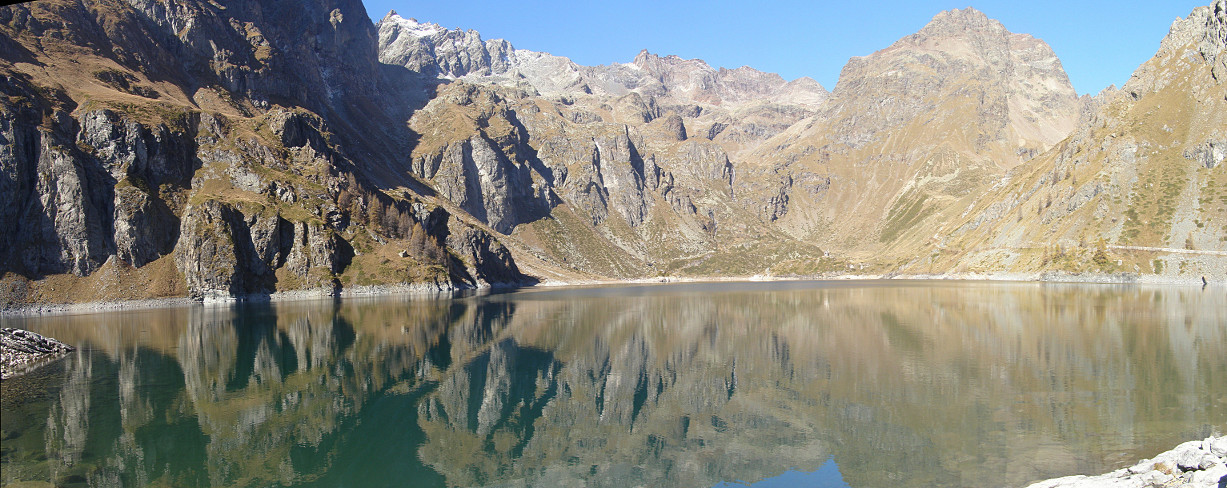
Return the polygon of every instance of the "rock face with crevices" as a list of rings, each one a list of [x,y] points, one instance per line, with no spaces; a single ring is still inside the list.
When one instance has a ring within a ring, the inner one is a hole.
[[[173,296],[228,300],[288,292],[330,295],[349,287],[426,283],[443,289],[490,285],[484,276],[513,284],[526,281],[490,226],[454,214],[405,168],[400,158],[413,143],[404,122],[423,88],[404,69],[388,70],[378,62],[375,30],[358,0],[324,0],[286,4],[275,2],[76,2],[57,0],[0,7],[0,232],[0,274],[6,285],[5,299],[74,302]],[[47,277],[72,274],[81,286],[52,286]],[[469,236],[462,249],[447,249],[453,231]],[[484,269],[486,255],[500,256],[495,269]],[[488,161],[500,161],[502,150],[489,147]],[[494,201],[491,215],[516,202]],[[144,292],[127,284],[142,283]]]
[[[8,379],[29,372],[38,367],[73,351],[73,347],[58,341],[33,332],[14,328],[2,328],[0,332],[0,379]]]

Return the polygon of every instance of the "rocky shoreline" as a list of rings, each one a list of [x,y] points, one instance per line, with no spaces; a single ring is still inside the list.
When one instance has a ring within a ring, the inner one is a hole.
[[[395,285],[367,285],[350,287],[340,291],[324,288],[280,292],[269,295],[248,295],[236,297],[222,296],[207,296],[202,299],[183,297],[53,304],[8,304],[0,309],[0,317],[10,317],[84,314],[111,311],[126,311],[196,305],[211,306],[226,306],[237,303],[286,302],[306,300],[364,298],[387,296],[412,296],[435,297],[463,291],[514,288],[528,285],[520,283],[485,283],[469,288],[433,283]]]
[[[1212,436],[1202,440],[1185,442],[1151,459],[1142,460],[1134,465],[1097,476],[1076,475],[1046,480],[1031,484],[1027,488],[1099,488],[1103,487],[1122,488],[1162,487],[1219,488],[1227,485],[1227,436]]]
[[[57,340],[29,331],[13,328],[2,328],[0,332],[0,379],[8,379],[34,370],[43,365],[61,357],[74,350],[74,348]]]
[[[772,276],[766,275],[719,277],[662,277],[616,280],[544,280],[533,285],[509,283],[483,284],[471,290],[510,288],[526,286],[543,287],[626,285],[665,283],[794,281],[865,281],[888,280],[901,281],[914,280],[988,282],[1053,283],[1162,286],[1204,286],[1198,277],[1168,278],[1153,275],[1040,273],[995,273],[989,274],[879,275]],[[437,295],[467,290],[463,288],[442,286],[435,283],[357,286],[337,292],[325,288],[282,292],[266,295],[234,297],[208,297],[204,301],[185,297],[55,304],[27,304],[13,303],[0,307],[0,317],[76,314],[83,314],[109,311],[136,310],[195,305],[226,305],[239,302],[279,302],[301,300],[409,295]],[[1225,281],[1211,280],[1209,286],[1227,286]]]

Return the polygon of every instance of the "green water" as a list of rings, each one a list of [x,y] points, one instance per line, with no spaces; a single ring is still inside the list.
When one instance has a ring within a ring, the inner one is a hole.
[[[30,375],[2,382],[0,484],[18,486],[733,486],[1017,486],[1058,475],[1107,472],[1212,432],[1227,432],[1227,298],[1222,289],[929,282],[811,282],[700,284],[533,290],[444,300],[396,298],[182,308],[27,319],[2,318],[3,326],[28,328],[78,346],[78,352]]]

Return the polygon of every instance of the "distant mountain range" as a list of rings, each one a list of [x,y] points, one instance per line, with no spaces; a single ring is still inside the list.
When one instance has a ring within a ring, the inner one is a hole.
[[[208,300],[271,295],[323,295],[529,283],[667,277],[832,276],[837,274],[1175,282],[1227,282],[1227,0],[1218,0],[1175,22],[1156,54],[1121,88],[1078,98],[1052,49],[1039,39],[1012,32],[973,8],[940,12],[922,30],[868,56],[850,59],[832,92],[807,77],[791,81],[746,67],[731,70],[643,51],[628,63],[586,67],[566,59],[390,13],[373,26],[358,0],[256,1],[40,0],[0,8],[0,300],[5,306],[186,296]]]

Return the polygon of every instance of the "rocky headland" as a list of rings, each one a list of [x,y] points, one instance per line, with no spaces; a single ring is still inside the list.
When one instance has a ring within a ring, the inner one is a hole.
[[[0,332],[0,379],[6,379],[26,373],[63,356],[74,350],[74,348],[55,339],[43,336],[34,332],[13,328],[2,328]]]

